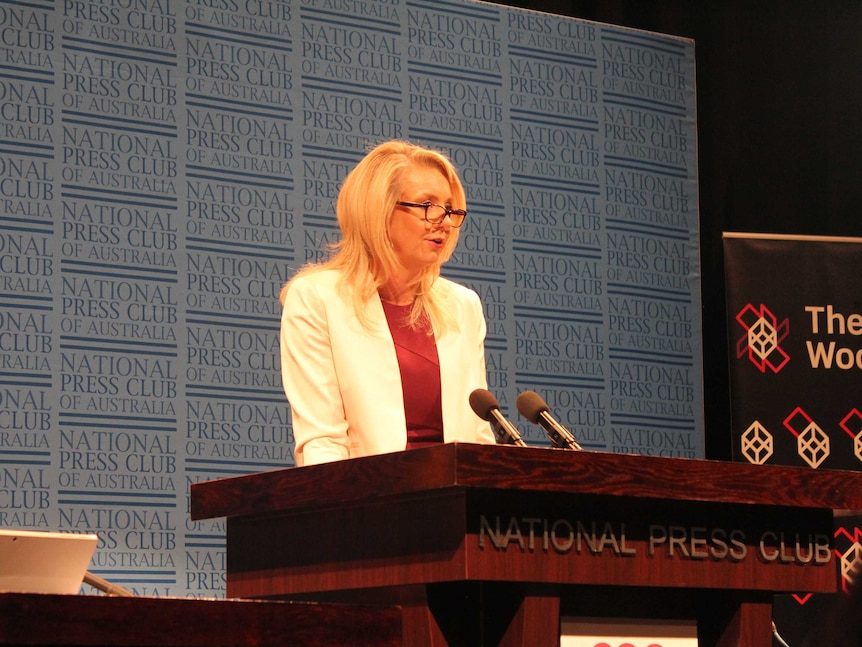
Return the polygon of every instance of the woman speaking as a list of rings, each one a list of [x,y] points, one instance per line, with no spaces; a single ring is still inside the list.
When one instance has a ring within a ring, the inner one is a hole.
[[[453,441],[495,443],[490,425],[473,413],[468,400],[473,389],[486,388],[484,345],[486,325],[477,293],[439,276],[442,264],[449,259],[457,243],[458,229],[467,217],[464,189],[451,162],[442,153],[401,141],[389,141],[374,148],[347,176],[337,198],[336,214],[342,237],[329,261],[305,266],[283,287],[280,298],[283,307],[280,340],[283,385],[292,410],[296,465],[302,466]]]

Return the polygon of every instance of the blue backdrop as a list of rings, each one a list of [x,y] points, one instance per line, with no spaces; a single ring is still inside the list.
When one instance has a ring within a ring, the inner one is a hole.
[[[544,432],[520,419],[513,406],[518,392],[536,389],[588,450],[702,458],[703,434],[696,158],[694,43],[689,40],[470,1],[337,0],[184,2],[140,0],[114,5],[34,1],[0,3],[0,526],[98,532],[102,538],[91,571],[143,595],[223,596],[224,523],[188,521],[188,489],[191,482],[294,465],[289,409],[280,386],[277,331],[279,286],[304,262],[320,258],[338,235],[332,207],[340,181],[372,144],[404,137],[450,154],[465,181],[470,215],[446,275],[480,292],[488,320],[487,361],[490,388],[530,445],[548,445]]]

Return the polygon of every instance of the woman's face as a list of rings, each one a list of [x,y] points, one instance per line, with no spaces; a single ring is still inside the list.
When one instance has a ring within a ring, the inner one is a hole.
[[[421,207],[409,207],[396,205],[390,224],[390,235],[396,255],[411,277],[429,266],[439,262],[446,241],[452,231],[450,219],[445,217],[441,223],[434,225],[425,221],[425,210]],[[452,198],[451,188],[446,178],[440,170],[431,166],[415,165],[406,172],[399,201],[421,203],[428,201],[441,205],[451,204]]]

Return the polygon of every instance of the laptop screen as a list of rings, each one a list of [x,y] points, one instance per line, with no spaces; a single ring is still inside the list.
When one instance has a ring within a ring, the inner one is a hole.
[[[98,536],[94,534],[80,534],[25,530],[0,529],[0,592],[75,594],[79,591],[98,542]]]

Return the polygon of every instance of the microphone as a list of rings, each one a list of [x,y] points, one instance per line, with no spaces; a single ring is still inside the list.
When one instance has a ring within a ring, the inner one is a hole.
[[[520,446],[527,446],[516,427],[504,417],[500,409],[499,403],[493,394],[484,389],[476,389],[469,395],[469,403],[474,412],[482,419],[490,422],[498,443],[509,444]]]
[[[552,443],[557,448],[581,451],[582,447],[577,442],[571,432],[550,415],[548,405],[539,394],[533,391],[524,391],[517,397],[516,406],[520,414],[528,420],[540,425],[544,428]]]

